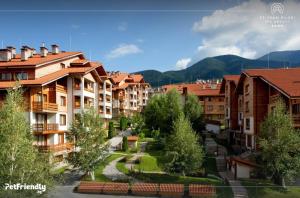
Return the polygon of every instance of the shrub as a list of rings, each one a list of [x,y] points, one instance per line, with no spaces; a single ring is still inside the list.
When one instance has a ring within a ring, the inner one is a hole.
[[[116,134],[115,132],[114,123],[113,122],[109,122],[108,137],[109,139],[113,138]]]
[[[142,131],[139,135],[140,140],[141,139],[144,139],[145,137],[145,135]]]
[[[128,125],[128,121],[126,117],[124,117],[124,116],[120,118],[120,129],[123,130],[127,129]]]
[[[160,134],[160,131],[158,130],[152,130],[151,133],[151,137],[155,139],[158,139]]]
[[[122,150],[124,151],[128,151],[128,140],[126,136],[124,136],[123,139]]]

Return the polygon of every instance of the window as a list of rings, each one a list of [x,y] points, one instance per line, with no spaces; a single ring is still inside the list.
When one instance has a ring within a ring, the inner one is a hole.
[[[63,63],[59,64],[61,65],[61,69],[64,69],[65,68],[65,64]]]
[[[208,96],[207,101],[212,101],[211,97],[209,97]]]
[[[248,83],[245,87],[245,93],[247,94],[249,91],[249,85]]]
[[[16,73],[16,79],[19,80],[27,80],[28,78],[28,73],[24,72],[19,72],[21,73]]]
[[[12,74],[10,73],[1,73],[0,76],[1,80],[11,80],[12,76]]]
[[[66,124],[66,115],[62,114],[60,114],[60,124],[61,126],[65,126]]]
[[[66,97],[64,96],[60,96],[60,106],[66,106]]]
[[[250,130],[250,119],[248,118],[246,118],[246,130]]]
[[[239,120],[242,120],[243,119],[243,115],[240,111],[239,116]]]
[[[212,105],[208,105],[207,107],[207,111],[213,111],[213,106]]]
[[[292,107],[292,113],[295,114],[300,114],[300,104],[293,104]]]
[[[75,108],[80,108],[81,104],[81,100],[80,96],[75,96],[74,100],[75,98]]]
[[[249,112],[249,103],[248,100],[245,104],[245,105],[246,110],[245,108],[246,112]]]

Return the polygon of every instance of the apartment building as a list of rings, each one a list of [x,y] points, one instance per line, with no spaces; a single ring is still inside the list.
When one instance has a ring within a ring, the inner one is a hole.
[[[73,151],[73,144],[67,140],[68,130],[72,121],[76,114],[90,107],[94,107],[104,119],[108,119],[112,117],[112,86],[101,63],[88,61],[81,52],[70,52],[60,51],[58,45],[51,45],[51,52],[44,46],[40,47],[40,51],[38,54],[35,49],[27,46],[23,46],[19,55],[14,47],[8,47],[5,49],[0,49],[0,100],[4,100],[7,88],[15,86],[15,81],[19,80],[24,89],[24,97],[26,109],[25,115],[32,128],[35,139],[34,144],[42,151],[50,151],[53,155],[53,161],[58,163],[63,163],[68,154]]]
[[[141,112],[147,104],[149,98],[149,94],[150,84],[146,83],[142,75],[138,74],[132,74],[117,72],[112,72],[108,74],[113,86],[113,117],[118,117],[121,115],[132,115],[136,112]]]
[[[242,129],[243,127],[243,96],[241,95],[236,94],[236,89],[240,76],[241,75],[224,75],[221,85],[220,93],[225,95],[225,128],[226,132],[227,130],[229,143],[232,145],[245,145],[245,136]]]
[[[227,122],[230,121],[228,127],[232,144],[238,143],[244,148],[248,150],[256,150],[258,145],[257,141],[260,131],[260,125],[275,106],[276,101],[280,98],[284,101],[293,121],[294,127],[299,128],[300,126],[300,94],[299,90],[300,74],[300,68],[292,68],[288,69],[253,69],[244,71],[240,76],[237,82],[238,77],[234,75],[234,79],[225,76],[223,80],[221,92],[225,92],[225,98],[230,95],[229,100],[230,107],[229,107],[229,111],[231,111],[226,118]],[[225,108],[228,108],[228,107],[225,102]],[[240,134],[242,134],[242,139],[240,139]]]
[[[221,84],[217,81],[206,81],[200,81],[196,83],[191,83],[175,84],[162,86],[163,93],[175,88],[179,93],[183,94],[182,95],[184,100],[187,94],[191,93],[197,96],[200,104],[203,108],[204,117],[206,121],[206,129],[213,132],[218,133],[220,130],[220,126],[223,125],[224,119],[224,94],[220,93]]]

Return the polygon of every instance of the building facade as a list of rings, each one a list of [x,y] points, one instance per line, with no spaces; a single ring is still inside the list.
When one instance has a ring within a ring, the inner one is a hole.
[[[122,115],[128,116],[132,115],[137,112],[141,112],[147,104],[149,97],[149,93],[150,85],[144,81],[143,76],[139,74],[130,74],[118,72],[112,72],[108,74],[113,86],[113,117],[118,117]]]
[[[0,50],[0,101],[5,100],[6,89],[14,86],[17,79],[24,89],[25,113],[35,138],[34,144],[39,150],[44,151],[51,152],[53,156],[52,160],[58,164],[64,163],[65,159],[73,150],[73,142],[67,140],[68,130],[76,113],[79,113],[93,106],[105,120],[112,118],[112,86],[101,63],[87,61],[81,52],[66,52],[60,51],[58,45],[52,45],[52,49],[50,53],[47,48],[42,46],[38,54],[35,49],[23,45],[20,55],[16,53],[16,49],[12,47],[8,47]]]
[[[275,106],[276,102],[280,99],[284,101],[293,121],[294,127],[299,128],[300,126],[300,100],[299,84],[296,83],[299,82],[300,68],[292,68],[288,69],[252,69],[244,71],[239,77],[235,76],[233,80],[225,76],[223,80],[221,92],[225,92],[225,101],[228,97],[228,103],[225,103],[226,113],[229,112],[224,120],[227,122],[228,130],[231,144],[237,144],[244,150],[255,150],[258,148],[258,144],[257,140],[260,133],[260,125],[265,119]]]

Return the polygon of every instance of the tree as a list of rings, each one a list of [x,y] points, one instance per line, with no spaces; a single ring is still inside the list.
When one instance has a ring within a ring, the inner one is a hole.
[[[76,152],[75,150],[69,159],[70,163],[79,168],[90,175],[92,180],[95,180],[94,171],[95,167],[99,160],[103,160],[107,151],[107,146],[104,145],[105,134],[105,130],[103,126],[103,121],[99,114],[93,109],[86,110],[79,114],[76,114],[76,118],[73,121],[70,128],[70,133],[68,137],[69,140],[75,140],[75,146]]]
[[[188,94],[185,101],[184,108],[184,113],[185,115],[190,121],[194,130],[198,133],[205,129],[205,125],[203,117],[203,109],[199,102],[199,101],[196,95],[190,94]]]
[[[167,140],[166,149],[166,155],[167,159],[170,159],[170,163],[166,163],[166,171],[173,173],[180,173],[183,175],[190,174],[195,172],[201,168],[203,162],[204,152],[202,148],[198,142],[198,137],[195,132],[194,132],[188,119],[182,115],[173,123],[173,132]]]
[[[109,122],[108,137],[109,139],[113,138],[116,134],[115,133],[114,123],[112,122],[113,121]]]
[[[126,117],[122,116],[120,119],[120,129],[123,130],[121,131],[126,130],[127,126],[128,126],[128,122]]]
[[[144,113],[145,119],[145,123],[148,129],[153,130],[160,130],[160,131],[163,136],[167,136],[172,130],[172,125],[169,123],[173,123],[183,112],[181,97],[179,93],[174,89],[173,89],[168,92],[169,93],[164,94],[156,95],[151,98],[146,107]]]
[[[122,142],[122,150],[126,152],[128,149],[128,140],[126,136],[124,136]]]
[[[134,133],[134,134],[138,134],[141,133],[142,130],[145,124],[144,125],[144,120],[143,115],[142,117],[140,113],[137,113],[133,115],[131,119],[132,125],[132,129]]]
[[[27,121],[24,115],[24,101],[21,88],[16,88],[8,90],[4,104],[0,110],[0,164],[0,186],[4,186],[5,183],[14,184],[20,183],[23,184],[45,184],[48,191],[53,185],[53,177],[50,171],[51,171],[52,166],[49,161],[49,154],[39,152],[37,148],[33,144],[33,136],[30,129],[30,125]],[[5,191],[1,187],[0,193],[0,197],[25,197],[34,197],[38,195],[36,190]]]
[[[261,127],[261,135],[259,139],[259,144],[261,149],[261,153],[264,165],[266,172],[271,174],[275,183],[281,185],[285,188],[285,179],[292,180],[300,171],[300,138],[299,131],[294,130],[292,123],[291,116],[287,113],[285,105],[282,101],[278,101],[275,107],[262,124]]]

